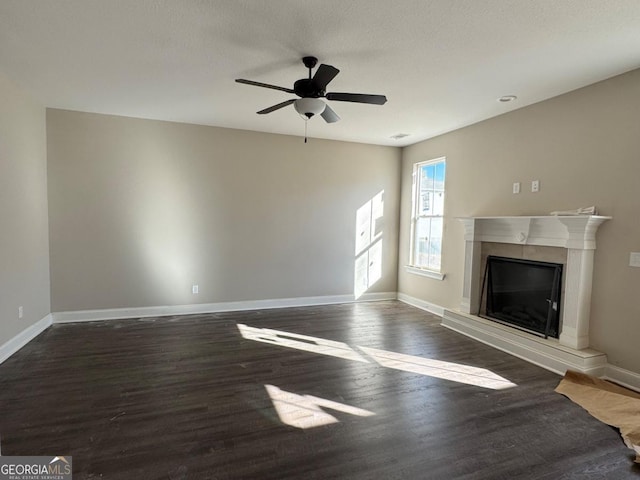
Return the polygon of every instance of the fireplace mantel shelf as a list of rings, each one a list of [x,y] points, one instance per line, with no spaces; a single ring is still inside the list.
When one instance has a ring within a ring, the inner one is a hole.
[[[560,247],[569,249],[592,250],[596,248],[595,234],[601,224],[612,217],[607,216],[585,215],[575,216],[510,216],[470,217],[458,218],[464,224],[466,241],[489,242]]]

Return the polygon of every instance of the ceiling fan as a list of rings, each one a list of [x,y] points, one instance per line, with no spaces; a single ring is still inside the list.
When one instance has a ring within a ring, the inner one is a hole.
[[[332,101],[341,101],[381,105],[385,104],[387,100],[384,95],[326,92],[326,87],[339,73],[338,69],[330,65],[320,64],[314,76],[311,70],[316,66],[318,59],[312,56],[305,56],[302,60],[305,66],[309,71],[308,77],[296,81],[292,89],[244,79],[235,79],[239,83],[273,89],[297,95],[298,99],[290,99],[259,111],[258,114],[267,114],[292,104],[298,113],[307,121],[315,115],[320,114],[327,123],[337,122],[340,118],[321,98]]]

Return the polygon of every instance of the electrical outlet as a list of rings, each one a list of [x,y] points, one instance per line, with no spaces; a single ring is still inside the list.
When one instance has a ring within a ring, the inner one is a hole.
[[[533,180],[531,183],[531,192],[535,193],[539,192],[539,180]]]
[[[24,314],[23,306],[19,306],[18,309],[18,318],[21,319],[23,318]]]
[[[630,255],[629,266],[634,267],[640,267],[640,252],[631,252]]]
[[[193,285],[192,286],[192,294],[194,294],[194,295],[199,293],[199,285],[195,284]]]
[[[513,185],[513,194],[519,194],[521,189],[521,185],[520,182],[514,182]]]

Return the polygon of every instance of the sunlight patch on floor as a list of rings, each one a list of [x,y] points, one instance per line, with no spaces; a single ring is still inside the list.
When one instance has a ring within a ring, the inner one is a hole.
[[[241,334],[245,339],[307,351],[341,358],[361,362],[368,363],[368,361],[355,351],[348,345],[344,343],[303,335],[276,330],[252,327],[244,324],[238,324],[238,328]]]
[[[366,347],[357,347],[363,352],[384,367],[416,373],[428,376],[481,387],[496,390],[511,388],[517,385],[487,369],[467,365],[404,354]]]
[[[304,335],[277,330],[252,327],[244,324],[238,324],[238,328],[243,338],[265,343],[366,363],[374,362],[383,367],[415,373],[427,376],[489,389],[500,390],[518,386],[517,385],[487,369],[478,367],[405,354],[367,347],[358,346],[354,348],[345,343]]]
[[[323,410],[324,408],[356,416],[365,417],[376,415],[373,412],[337,402],[309,395],[301,395],[283,390],[273,385],[264,385],[280,419],[284,424],[303,429],[313,428],[340,422],[337,418]]]

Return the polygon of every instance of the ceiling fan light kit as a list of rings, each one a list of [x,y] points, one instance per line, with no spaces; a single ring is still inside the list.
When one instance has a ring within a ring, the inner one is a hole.
[[[307,120],[311,118],[315,115],[322,114],[325,109],[326,105],[323,101],[318,98],[301,98],[294,101],[294,106],[295,110],[299,113],[304,120]]]
[[[337,122],[340,118],[321,98],[333,101],[341,101],[379,105],[383,105],[388,99],[383,95],[326,92],[326,87],[338,74],[339,70],[331,65],[321,64],[312,77],[312,69],[317,65],[318,59],[311,56],[307,56],[302,59],[304,66],[309,69],[308,78],[299,79],[294,84],[293,89],[244,79],[235,79],[238,83],[272,89],[294,94],[301,98],[295,99],[290,99],[257,112],[259,114],[267,114],[293,104],[295,109],[305,121],[320,114],[327,123]]]

